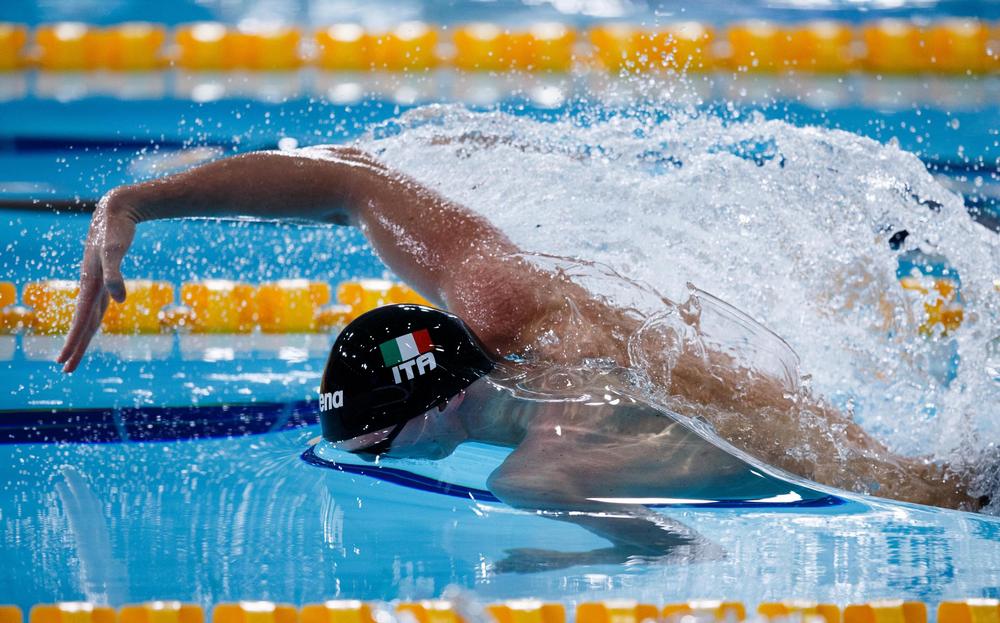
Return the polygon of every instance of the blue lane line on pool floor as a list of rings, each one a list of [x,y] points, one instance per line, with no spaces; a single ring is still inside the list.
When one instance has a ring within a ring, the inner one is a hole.
[[[192,406],[34,410],[0,411],[0,444],[49,443],[99,443],[167,441],[220,438],[268,433],[317,424],[319,419],[314,401],[285,402]]]
[[[300,457],[308,464],[349,474],[364,476],[416,490],[484,502],[502,502],[489,491],[446,482],[398,468],[376,465],[363,465],[330,461],[320,458],[311,446]],[[845,501],[833,495],[825,495],[819,498],[787,502],[756,502],[748,500],[723,500],[701,503],[651,504],[643,505],[649,508],[744,508],[751,509],[798,508],[817,508],[843,505]]]

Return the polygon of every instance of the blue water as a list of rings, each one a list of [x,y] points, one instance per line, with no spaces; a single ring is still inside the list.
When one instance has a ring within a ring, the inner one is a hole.
[[[380,599],[432,597],[454,582],[488,599],[530,596],[560,600],[629,597],[655,602],[720,597],[748,602],[800,597],[841,603],[882,598],[1000,597],[1000,520],[832,493],[846,501],[838,506],[743,508],[676,507],[660,510],[717,546],[711,556],[559,568],[560,552],[585,552],[608,544],[578,527],[512,509],[488,499],[450,495],[440,483],[461,483],[478,491],[505,451],[471,443],[444,464],[397,462],[388,465],[414,477],[394,480],[318,467],[299,458],[317,431],[312,403],[330,336],[237,337],[231,361],[204,361],[195,335],[128,338],[101,335],[80,371],[68,379],[51,363],[59,338],[0,335],[0,443],[0,604],[81,599],[117,604],[150,599],[179,599],[210,603],[242,598],[302,603],[337,597]],[[487,104],[473,97],[488,78],[464,82],[447,73],[419,79],[420,97],[390,97],[382,86],[367,83],[356,102],[330,103],[323,76],[306,71],[275,99],[257,95],[262,82],[199,104],[181,75],[155,74],[136,98],[122,96],[123,83],[77,83],[75,91],[54,91],[39,73],[0,77],[0,201],[17,207],[0,211],[0,281],[76,277],[87,216],[76,211],[118,184],[148,177],[151,154],[169,166],[188,147],[208,148],[206,157],[277,145],[282,138],[305,144],[347,141],[423,102],[458,100],[544,119],[602,117],[616,109],[599,98],[600,89],[574,78],[524,79]],[[996,78],[879,80],[857,76],[831,81],[712,77],[699,109],[735,117],[756,110],[771,118],[849,130],[912,150],[988,224],[998,222],[997,162],[1000,84]],[[143,224],[124,267],[126,275],[180,282],[210,277],[251,281],[301,276],[333,283],[359,277],[392,277],[356,231],[329,226],[228,221],[176,221]],[[246,7],[188,2],[158,6],[101,2],[101,23],[141,17],[172,23],[205,18],[236,19]],[[488,17],[567,17],[551,9],[490,2],[455,13],[450,3],[398,4],[399,15],[442,21]],[[711,1],[683,11],[666,3],[626,5],[628,16],[658,20],[676,15],[725,21],[746,12],[790,20],[803,14],[787,6],[751,5],[736,12]],[[32,3],[16,0],[0,6],[0,20],[95,19],[94,3]],[[883,11],[878,15],[999,15],[995,3],[942,2]],[[280,8],[292,22],[323,19],[324,2]],[[93,443],[23,443],[28,424],[51,426],[45,436]],[[857,21],[871,16],[870,7],[852,2],[820,13]],[[516,548],[534,548],[517,555],[523,573],[497,572],[496,564]],[[537,87],[555,87],[563,95],[555,103],[534,97]],[[592,18],[582,12],[568,17],[582,23]]]
[[[384,24],[388,20],[421,19],[437,23],[457,23],[480,20],[519,23],[529,20],[559,20],[581,23],[610,18],[651,21],[683,18],[722,22],[761,17],[779,20],[800,20],[810,18],[833,18],[855,21],[881,16],[902,17],[979,16],[989,19],[1000,17],[1000,7],[988,0],[901,0],[897,2],[866,0],[839,0],[800,3],[789,0],[730,3],[723,0],[711,0],[695,3],[684,3],[673,0],[617,1],[566,3],[527,3],[516,0],[495,0],[488,2],[469,3],[456,0],[385,0],[353,4],[324,0],[301,2],[207,2],[192,0],[155,4],[126,1],[77,0],[70,2],[40,2],[29,0],[8,0],[0,10],[0,20],[34,23],[63,20],[71,20],[102,24],[141,20],[173,24],[202,20],[238,21],[249,16],[302,24],[354,21],[371,24]]]

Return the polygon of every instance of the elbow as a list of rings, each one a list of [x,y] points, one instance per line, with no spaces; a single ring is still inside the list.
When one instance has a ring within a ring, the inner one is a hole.
[[[524,510],[547,511],[559,511],[578,510],[585,506],[587,502],[572,492],[568,482],[560,478],[549,479],[529,474],[517,473],[504,473],[502,467],[488,478],[487,487],[500,501],[510,506]]]

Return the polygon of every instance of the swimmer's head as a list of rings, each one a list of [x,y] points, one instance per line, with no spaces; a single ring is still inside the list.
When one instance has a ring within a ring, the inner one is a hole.
[[[324,440],[342,444],[347,451],[370,456],[386,452],[397,437],[408,438],[419,454],[430,458],[449,453],[453,449],[446,419],[434,417],[452,412],[462,401],[464,389],[491,371],[495,364],[482,343],[460,318],[444,311],[420,305],[389,305],[367,312],[350,323],[336,339],[327,362],[321,386],[321,421]],[[419,447],[434,438],[439,448]],[[422,435],[423,430],[433,434]]]

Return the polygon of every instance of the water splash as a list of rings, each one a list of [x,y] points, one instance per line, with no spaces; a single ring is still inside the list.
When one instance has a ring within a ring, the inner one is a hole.
[[[1000,294],[993,288],[1000,264],[1000,236],[976,224],[965,210],[962,199],[937,183],[914,154],[847,132],[794,125],[757,116],[731,120],[704,113],[611,115],[594,121],[582,115],[549,123],[498,112],[476,113],[451,105],[419,108],[373,130],[362,144],[383,160],[488,217],[526,251],[602,262],[635,283],[645,283],[675,301],[685,301],[689,282],[733,305],[786,339],[797,354],[813,390],[854,415],[893,449],[912,454],[929,454],[952,461],[973,461],[997,437],[1000,390],[991,343],[1000,333]],[[901,256],[914,253],[943,257],[960,279],[966,322],[950,335],[920,336],[923,308],[897,284]],[[624,307],[636,306],[635,287],[598,280],[587,287]],[[953,381],[939,373],[954,349],[959,357]]]

